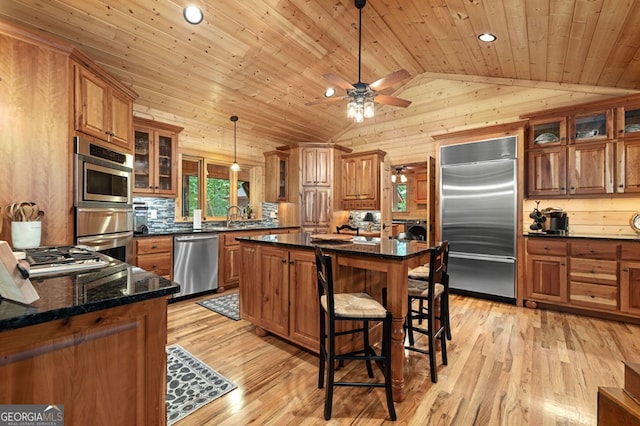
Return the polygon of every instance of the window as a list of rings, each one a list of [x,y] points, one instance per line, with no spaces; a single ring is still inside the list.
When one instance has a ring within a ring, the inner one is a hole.
[[[183,155],[181,162],[182,167],[181,182],[180,208],[176,210],[177,219],[187,220],[192,217],[194,209],[203,209],[203,219],[222,219],[226,218],[228,207],[235,205],[239,206],[238,219],[242,215],[247,215],[252,209],[248,208],[251,204],[251,180],[252,170],[249,166],[237,172],[231,172],[228,164],[209,162],[206,158]],[[237,213],[234,208],[233,213]]]
[[[202,161],[198,159],[190,159],[186,157],[182,159],[181,196],[182,201],[181,216],[186,217],[193,217],[193,210],[199,208],[198,200],[199,188],[199,179]]]
[[[393,191],[393,199],[392,212],[407,212],[407,183],[395,183],[392,185]]]
[[[206,193],[206,217],[226,217],[227,209],[230,205],[230,171],[228,166],[209,163],[207,166]]]

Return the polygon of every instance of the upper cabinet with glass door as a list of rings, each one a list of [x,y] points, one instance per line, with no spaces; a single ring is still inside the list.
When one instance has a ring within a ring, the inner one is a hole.
[[[567,142],[567,121],[566,117],[559,117],[561,118],[556,118],[533,120],[530,121],[529,141],[529,148],[541,148],[551,146],[565,145]]]
[[[177,162],[178,134],[183,128],[167,124],[139,118],[134,118],[134,125],[135,142],[134,151],[135,156],[134,169],[134,186],[133,191],[134,195],[148,195],[172,197],[176,198],[178,185],[177,172]]]
[[[585,142],[589,142],[612,139],[613,137],[613,114],[612,109],[607,109],[586,114],[577,114],[571,117],[571,125],[572,132],[571,136],[572,142],[578,143]]]
[[[625,106],[616,108],[616,136],[621,139],[640,138],[640,104]]]

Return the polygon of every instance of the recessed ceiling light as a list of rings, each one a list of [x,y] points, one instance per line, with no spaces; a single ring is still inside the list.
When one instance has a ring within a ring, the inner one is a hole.
[[[490,33],[483,33],[478,36],[479,41],[480,40],[486,42],[492,42],[496,40],[496,36]]]
[[[202,22],[203,18],[203,13],[199,7],[195,6],[189,6],[183,9],[183,15],[185,19],[188,23],[196,25]]]
[[[324,96],[327,97],[331,97],[336,93],[335,89],[331,87],[331,88],[326,89],[325,93],[324,91]]]

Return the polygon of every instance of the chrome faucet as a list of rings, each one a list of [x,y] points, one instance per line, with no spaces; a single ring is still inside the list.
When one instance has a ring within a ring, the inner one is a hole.
[[[227,208],[227,215],[226,226],[228,227],[230,226],[231,218],[232,217],[230,213],[233,208],[237,209],[238,213],[241,213],[241,209],[239,206],[235,205],[232,205]]]

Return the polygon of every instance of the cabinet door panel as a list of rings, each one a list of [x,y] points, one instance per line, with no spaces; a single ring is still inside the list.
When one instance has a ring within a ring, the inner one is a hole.
[[[347,160],[343,160],[343,196],[344,200],[355,200],[358,195],[358,186],[357,188],[358,180],[358,168],[356,159],[349,159]]]
[[[559,302],[567,302],[566,267],[566,259],[562,258],[532,255],[527,255],[527,296],[537,299]]]
[[[240,275],[241,260],[240,257],[240,248],[241,247],[237,246],[226,247],[224,257],[225,261],[224,268],[224,275],[223,280],[224,284],[233,283],[237,283],[239,279]]]
[[[108,86],[106,82],[84,69],[76,67],[77,88],[79,88],[76,93],[76,129],[83,132],[106,141],[108,141]]]
[[[120,94],[112,89],[110,99],[111,103],[110,107],[111,127],[110,125],[111,137],[111,142],[130,150],[132,143],[132,137],[131,133],[133,117],[133,105],[127,97]]]
[[[568,169],[569,189],[569,194],[605,194],[613,192],[613,162],[612,147],[611,143],[596,143],[598,144],[578,145],[572,145],[569,149],[569,165]]]
[[[328,149],[317,149],[316,157],[317,155],[316,164],[316,185],[328,186],[332,184],[332,174],[331,172],[332,168],[331,151]]]
[[[316,202],[316,212],[317,224],[320,226],[329,226],[331,222],[332,215],[331,198],[331,189],[321,189],[317,189]]]
[[[621,193],[640,193],[640,167],[637,166],[640,164],[640,141],[636,141],[628,142],[617,142],[617,151],[616,155],[617,169],[616,192]]]
[[[273,332],[284,336],[288,336],[289,312],[289,286],[288,282],[289,276],[288,253],[286,250],[269,247],[263,247],[260,254],[261,288],[261,309],[260,322],[264,327]]]
[[[316,275],[315,256],[313,252],[307,251],[290,251],[290,270],[289,274],[290,296],[291,304],[294,308],[291,313],[290,332],[290,336],[292,340],[308,348],[317,352],[319,347],[319,314],[317,284]]]
[[[260,324],[261,302],[262,298],[261,293],[261,284],[259,281],[261,278],[261,263],[259,258],[260,254],[257,245],[240,245],[240,255],[241,266],[240,271],[242,285],[239,287],[239,301],[241,318],[256,324]]]
[[[566,148],[561,147],[540,150],[528,151],[528,190],[530,196],[539,195],[561,195],[566,194]]]
[[[633,314],[640,315],[640,262],[620,262],[620,308],[622,312]]]
[[[377,187],[376,183],[378,178],[377,174],[374,174],[374,170],[379,170],[374,165],[375,156],[372,156],[360,159],[358,166],[358,199],[373,199],[376,195],[375,190]]]
[[[313,226],[317,223],[316,206],[315,207],[317,192],[315,188],[304,188],[303,186],[301,194],[301,216],[301,226]]]

